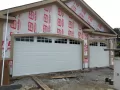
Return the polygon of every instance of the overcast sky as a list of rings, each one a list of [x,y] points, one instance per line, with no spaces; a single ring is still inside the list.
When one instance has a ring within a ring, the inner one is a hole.
[[[117,28],[115,27],[120,27],[120,22],[119,24],[120,18],[120,9],[119,11],[120,7],[120,0],[83,0],[90,5],[104,20],[110,25],[112,26],[110,27]],[[21,5],[30,3],[38,1],[42,1],[40,0],[2,0],[0,3],[0,10],[12,7]]]

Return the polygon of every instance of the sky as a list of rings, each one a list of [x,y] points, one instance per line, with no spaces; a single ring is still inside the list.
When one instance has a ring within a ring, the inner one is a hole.
[[[112,28],[119,28],[120,26],[119,19],[120,21],[120,12],[119,8],[120,10],[120,6],[119,3],[120,5],[120,0],[84,0],[93,10],[94,8],[94,11],[98,13]],[[40,0],[2,0],[0,3],[0,10],[1,10],[13,7],[22,5],[27,4],[38,1],[42,1]]]

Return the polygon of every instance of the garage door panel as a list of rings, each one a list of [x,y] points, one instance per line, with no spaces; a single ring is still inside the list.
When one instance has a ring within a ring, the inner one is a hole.
[[[32,64],[32,63],[29,63],[29,62],[33,62],[34,64],[37,65],[37,64],[46,64],[46,63],[50,63],[53,62],[54,64],[60,64],[61,63],[61,64],[63,63],[63,64],[70,64],[69,62],[71,62],[71,64],[73,65],[73,64],[75,65],[75,64],[78,64],[79,65],[79,63],[81,63],[80,60],[78,60],[77,63],[76,60],[74,61],[75,58],[71,58],[70,60],[69,57],[64,59],[63,59],[59,57],[59,58],[55,58],[55,57],[49,57],[49,60],[48,57],[44,57],[43,55],[42,57],[40,56],[38,57],[38,58],[35,57],[35,58],[31,56],[28,57],[26,56],[26,57],[22,58],[24,60],[23,65],[24,65],[24,63],[27,63],[28,62],[30,66],[30,64]],[[22,65],[21,63],[21,57],[17,57],[20,58],[17,61],[14,61],[14,62],[19,64],[20,63]],[[40,61],[43,59],[44,61],[42,61],[42,63]],[[40,59],[39,57],[41,57]],[[78,57],[77,59],[79,59]],[[31,60],[31,59],[33,59]],[[32,61],[33,60],[33,61]]]
[[[102,47],[99,41],[98,44],[99,45],[94,45],[90,46],[90,66],[91,68],[96,67],[102,67],[109,66],[109,52],[103,50],[108,47],[103,45]]]
[[[76,70],[76,67],[73,67],[77,65],[74,63],[71,64],[67,63],[66,64],[63,62],[54,62],[53,66],[52,64],[50,65],[51,64],[46,64],[46,62],[42,62],[42,64],[40,63],[36,63],[32,62],[35,64],[23,65],[19,64],[21,65],[17,64],[16,65],[22,68],[16,68],[18,71],[19,69],[23,70],[21,74],[19,74],[19,72],[15,75],[23,75],[24,72],[24,75],[28,75],[31,74],[31,71],[34,71],[33,75],[34,74],[45,73],[48,72],[46,73],[53,72],[57,71],[55,72],[59,71],[63,71],[67,70],[65,71],[70,70]],[[80,68],[80,67],[81,66],[77,67]],[[70,65],[65,65],[68,64]],[[49,67],[51,68],[46,68]],[[44,68],[43,66],[44,64]],[[65,66],[67,67],[64,67]],[[31,69],[28,69],[29,68]]]
[[[54,37],[52,43],[45,43],[37,42],[37,40],[34,40],[34,42],[27,42],[15,41],[14,44],[14,49],[13,66],[13,76],[17,76],[33,74],[45,73],[54,72],[64,71],[75,70],[82,69],[82,48],[80,44],[69,44],[69,40],[67,40],[68,42],[66,44],[54,43],[55,38]]]

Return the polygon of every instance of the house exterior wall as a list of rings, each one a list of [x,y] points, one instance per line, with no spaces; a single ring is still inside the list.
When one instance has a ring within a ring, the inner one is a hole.
[[[89,53],[88,49],[89,45],[89,41],[94,39],[94,40],[98,41],[98,39],[103,39],[105,42],[105,38],[109,38],[105,36],[93,35],[84,33],[82,29],[82,24],[79,23],[70,17],[70,15],[66,15],[68,14],[55,5],[51,5],[43,8],[38,9],[31,11],[20,14],[16,16],[16,20],[12,23],[9,23],[8,26],[7,44],[6,57],[7,58],[12,58],[10,57],[11,47],[11,35],[14,34],[34,34],[40,33],[55,34],[64,35],[75,38],[82,39],[84,42],[84,56],[83,60],[84,64],[84,68],[88,68],[89,67],[88,62],[89,64]],[[84,13],[84,8],[81,7],[83,6],[78,5],[78,8],[76,2],[72,1],[71,1],[67,3],[66,4],[73,9],[76,13],[77,14],[93,27],[95,30],[104,31],[110,31],[108,30],[95,20],[96,19],[91,18],[90,14],[85,11]],[[3,35],[4,36],[5,27],[5,23],[4,22],[3,29]],[[2,43],[3,41],[2,48],[3,50],[4,41],[4,37],[3,37],[2,38]],[[74,5],[76,8],[76,10],[74,10]],[[9,63],[12,64],[12,62]]]
[[[87,57],[88,53],[87,46],[87,34],[84,33],[82,29],[82,25],[78,23],[74,20],[62,10],[55,5],[51,5],[53,6],[48,6],[44,8],[42,8],[32,11],[26,12],[16,16],[16,20],[12,23],[9,23],[8,26],[7,43],[6,58],[10,58],[13,59],[10,57],[11,47],[11,35],[14,34],[37,34],[41,33],[54,34],[65,35],[70,37],[77,38],[84,40],[84,55]],[[3,29],[3,36],[4,36],[5,28],[5,24],[4,22]],[[4,42],[4,37],[2,39],[3,45],[2,43],[2,48],[3,50]],[[87,64],[88,58],[84,58]],[[10,60],[10,64],[12,63]],[[86,69],[88,66],[86,65]]]
[[[3,33],[3,27],[4,21],[0,21],[0,45],[2,45],[2,41]],[[2,47],[0,47],[0,60],[2,57]]]
[[[83,5],[77,0],[70,0],[66,2],[66,5],[72,9],[77,15],[85,21],[96,30],[98,31],[102,31],[103,33],[103,31],[108,32],[110,31],[101,23],[94,17],[93,16],[88,10],[87,11],[85,7],[83,7]]]
[[[111,51],[110,54],[110,61],[111,61],[110,65],[114,65],[114,51]],[[113,40],[110,40],[110,47],[111,49],[116,48],[115,41],[115,39],[111,39]]]
[[[93,30],[104,32],[108,32],[109,34],[110,30],[106,28],[104,24],[103,24],[99,21],[98,20],[97,18],[96,18],[84,7],[83,6],[79,1],[80,0],[68,0],[70,1],[66,1],[66,5],[70,8],[81,18],[85,21],[87,22],[85,23],[87,23],[95,29]],[[97,40],[95,41],[99,41],[96,39],[103,39],[104,41],[106,37],[107,38],[110,38],[106,36],[92,35],[89,34],[88,37],[89,40],[94,39],[95,39]],[[109,55],[110,61],[110,65],[113,65],[114,57],[114,52],[112,51],[108,51],[110,56]],[[114,41],[112,38],[110,41],[106,41],[109,45],[108,44],[108,48],[112,48],[110,49],[114,48]]]

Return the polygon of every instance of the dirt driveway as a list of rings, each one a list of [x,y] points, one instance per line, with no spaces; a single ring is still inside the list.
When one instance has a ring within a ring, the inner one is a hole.
[[[107,82],[106,84],[105,81],[104,81],[106,77],[110,77],[113,78],[113,70],[106,68],[102,69],[93,70],[90,72],[83,73],[77,72],[66,73],[69,74],[76,75],[76,77],[72,78],[63,78],[59,79],[43,78],[39,78],[39,79],[53,90],[114,90],[109,88],[111,88],[114,86],[110,86]],[[33,89],[39,90],[36,88],[38,88],[34,81],[30,78],[23,78],[19,80],[15,80],[15,81],[11,83],[14,84],[22,84],[23,88],[19,90],[35,90]]]

